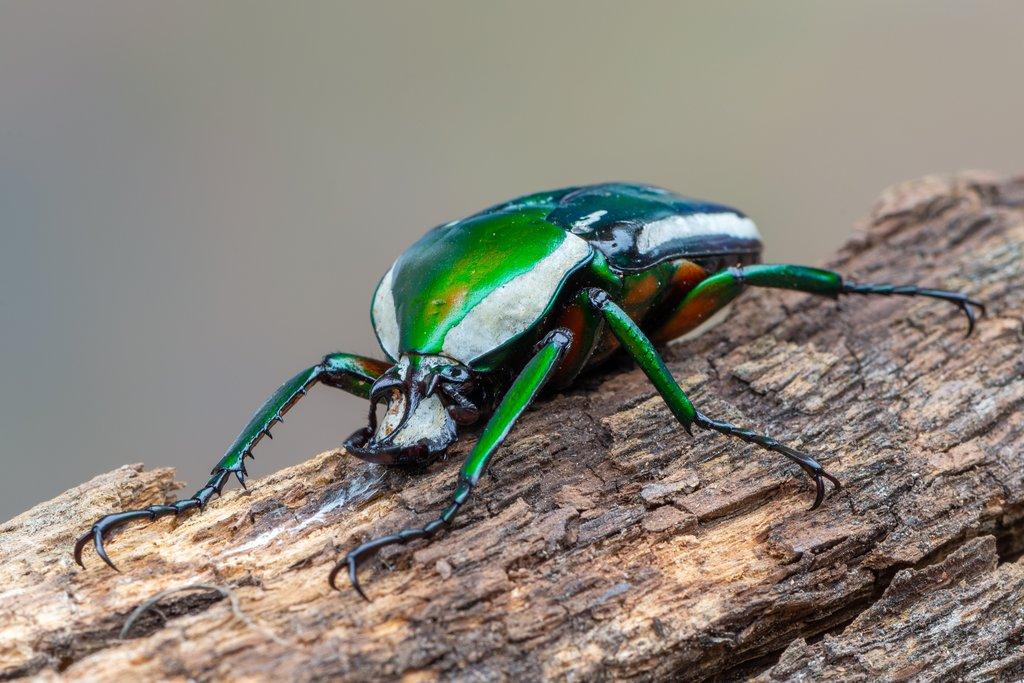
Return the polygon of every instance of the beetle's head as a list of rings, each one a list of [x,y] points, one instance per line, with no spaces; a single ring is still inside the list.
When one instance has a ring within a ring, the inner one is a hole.
[[[442,454],[457,437],[458,426],[474,423],[479,417],[481,389],[478,375],[462,364],[443,356],[410,354],[402,356],[399,362],[378,378],[371,390],[368,426],[354,433],[345,443],[346,450],[366,461],[385,464],[414,465],[426,464]],[[383,416],[378,420],[377,407],[385,406]]]

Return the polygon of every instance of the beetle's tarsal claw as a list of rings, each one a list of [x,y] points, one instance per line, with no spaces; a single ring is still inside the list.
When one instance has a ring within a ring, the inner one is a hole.
[[[341,589],[337,586],[336,581],[338,575],[344,567],[347,571],[351,586],[359,595],[365,601],[370,602],[370,600],[361,587],[358,578],[358,559],[355,552],[350,552],[342,559],[336,562],[329,575],[328,582],[331,588],[340,592]]]
[[[885,284],[861,284],[850,282],[844,282],[839,293],[843,294],[921,296],[949,302],[955,304],[966,316],[968,320],[967,336],[970,336],[974,329],[976,321],[976,316],[973,308],[977,308],[981,315],[986,315],[986,307],[982,302],[969,298],[966,294],[944,290],[917,287],[909,285],[897,286]]]
[[[964,311],[968,319],[968,328],[965,337],[970,337],[973,332],[975,325],[975,317],[972,310],[969,306],[965,304],[961,304],[960,306]]]
[[[840,481],[819,466],[817,468],[811,467],[806,470],[815,482],[816,490],[815,500],[809,510],[812,511],[818,508],[824,500],[826,489],[824,481],[826,479],[832,483],[834,488],[834,492],[838,492],[842,487]]]
[[[973,308],[977,308],[982,316],[986,315],[986,309],[983,303],[970,299],[965,298],[957,302],[959,307],[963,310],[968,320],[968,329],[965,336],[969,337],[974,330],[976,322],[976,315]]]
[[[119,571],[107,554],[104,547],[105,535],[135,520],[143,519],[151,521],[170,515],[177,516],[186,511],[197,509],[201,511],[213,494],[220,492],[232,472],[238,477],[244,488],[244,468],[215,469],[215,473],[205,486],[190,498],[179,500],[171,504],[155,504],[144,508],[106,515],[95,522],[89,531],[77,540],[74,549],[74,559],[83,569],[82,552],[86,544],[92,539],[97,555],[112,569]]]
[[[344,565],[344,561],[337,561],[328,576],[328,583],[331,588],[335,590],[340,590],[337,586],[335,581],[338,574],[340,570]]]
[[[816,489],[815,499],[812,505],[810,506],[809,511],[813,511],[820,506],[824,498],[825,488],[823,480],[821,476],[816,475],[814,478]]]
[[[362,561],[377,554],[382,548],[393,545],[403,545],[419,539],[430,539],[439,531],[450,523],[455,514],[467,499],[471,486],[460,487],[453,502],[441,513],[439,517],[420,528],[410,528],[365,542],[346,554],[344,558],[336,563],[329,576],[329,584],[337,590],[336,578],[342,567],[347,566],[351,585],[364,600],[369,601],[358,581],[358,566]]]
[[[785,456],[798,465],[814,480],[816,488],[815,500],[810,510],[816,509],[824,501],[825,487],[823,479],[827,479],[833,483],[836,491],[841,488],[840,482],[826,471],[813,457],[787,446],[768,436],[758,434],[748,429],[738,427],[727,422],[711,419],[697,410],[693,421],[701,427],[739,438]]]
[[[90,531],[79,537],[74,547],[74,558],[76,563],[83,569],[85,569],[82,559],[82,551],[84,547],[92,538],[92,532]]]
[[[357,566],[355,561],[352,558],[348,563],[349,575],[350,583],[353,588],[362,598],[365,602],[370,602],[370,600],[361,587],[358,579]]]
[[[352,587],[360,596],[365,602],[370,602],[370,599],[362,589],[358,579],[358,561],[355,555],[350,553],[346,558],[344,564],[347,565],[350,583]]]
[[[82,552],[86,544],[91,540],[98,556],[109,566],[116,571],[120,571],[108,556],[104,546],[104,534],[114,530],[132,520],[144,518],[152,520],[165,512],[156,508],[163,508],[172,509],[167,506],[152,506],[149,508],[108,515],[97,521],[90,530],[78,539],[74,548],[74,557],[77,563],[84,569],[84,564],[82,560]]]
[[[103,542],[103,528],[94,528],[93,534],[94,542],[94,546],[97,554],[109,567],[118,572],[121,572],[114,564],[106,553]]]

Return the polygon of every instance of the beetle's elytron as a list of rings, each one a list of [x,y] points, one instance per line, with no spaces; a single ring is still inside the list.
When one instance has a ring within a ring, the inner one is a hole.
[[[795,265],[758,265],[762,244],[754,223],[742,213],[722,205],[687,199],[656,187],[628,184],[603,184],[530,194],[431,230],[397,259],[376,288],[371,310],[373,327],[388,361],[335,352],[290,378],[261,406],[213,470],[211,479],[189,499],[103,516],[76,542],[75,559],[80,565],[83,548],[91,539],[99,556],[113,568],[103,546],[105,533],[135,519],[151,520],[204,507],[233,474],[244,487],[246,456],[313,384],[321,382],[370,400],[369,423],[344,442],[347,452],[375,464],[423,466],[437,458],[457,439],[459,428],[488,419],[460,471],[452,503],[430,524],[365,542],[337,562],[328,579],[333,587],[338,572],[346,566],[353,587],[365,598],[356,576],[360,563],[384,546],[432,537],[456,515],[515,422],[543,388],[565,387],[587,366],[599,363],[620,349],[628,353],[648,377],[687,432],[692,425],[730,435],[782,454],[800,466],[817,485],[813,509],[823,501],[826,478],[838,489],[840,483],[813,458],[761,434],[704,415],[692,405],[654,348],[701,326],[749,286],[789,289],[833,297],[850,293],[933,297],[954,303],[967,315],[970,335],[980,303],[958,293],[918,287],[852,283],[833,272]],[[375,410],[382,400],[387,408],[378,423]]]

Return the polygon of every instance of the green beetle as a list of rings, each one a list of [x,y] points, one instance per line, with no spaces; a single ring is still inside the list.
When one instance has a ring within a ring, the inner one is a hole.
[[[233,474],[245,486],[245,456],[317,381],[370,400],[369,424],[345,441],[346,451],[369,462],[420,468],[437,458],[456,440],[461,428],[486,419],[482,432],[461,469],[452,502],[432,523],[362,543],[336,564],[328,579],[333,587],[339,570],[347,567],[352,586],[365,598],[356,576],[360,563],[385,546],[433,536],[453,519],[520,415],[542,390],[567,386],[586,368],[624,351],[641,367],[687,432],[693,425],[739,438],[790,458],[812,478],[817,490],[812,510],[822,502],[826,479],[840,485],[816,460],[769,437],[704,415],[692,405],[659,356],[656,345],[708,327],[747,286],[781,288],[834,297],[845,294],[921,295],[953,302],[965,312],[972,332],[979,303],[960,293],[909,286],[854,284],[827,270],[791,265],[759,265],[762,243],[755,224],[741,212],[722,205],[692,200],[652,186],[615,183],[561,189],[524,196],[433,229],[400,256],[378,284],[371,307],[373,327],[387,361],[336,352],[285,382],[258,410],[214,469],[210,481],[189,499],[103,516],[76,543],[74,554],[79,565],[83,548],[91,539],[99,556],[113,568],[102,544],[107,532],[132,520],[156,518],[203,507]],[[387,408],[378,422],[375,409],[382,403]]]

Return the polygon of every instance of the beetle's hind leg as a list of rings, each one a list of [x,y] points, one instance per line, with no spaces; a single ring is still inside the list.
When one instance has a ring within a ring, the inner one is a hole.
[[[981,302],[971,298],[962,293],[943,290],[906,285],[859,283],[844,281],[839,294],[844,294],[916,296],[938,299],[952,303],[962,310],[968,320],[968,328],[965,336],[970,336],[974,329],[977,320],[973,309],[977,308],[983,316],[986,312],[986,306]]]
[[[713,419],[695,410],[693,423],[703,428],[716,431],[723,434],[736,437],[746,442],[755,444],[769,450],[783,455],[801,467],[814,482],[816,487],[816,495],[810,510],[814,510],[822,503],[825,493],[824,479],[829,480],[837,491],[842,487],[840,481],[830,474],[810,455],[789,447],[766,435],[762,435],[745,428],[739,427],[727,422]]]
[[[786,289],[837,298],[842,295],[890,295],[932,298],[952,303],[965,313],[968,321],[967,336],[973,331],[976,321],[975,308],[984,315],[985,305],[963,293],[909,285],[861,284],[848,281],[836,272],[804,266],[781,264],[760,264],[725,269],[703,280],[689,292],[669,316],[666,323],[652,335],[656,342],[667,342],[697,327],[730,302],[748,286]]]
[[[649,378],[676,418],[689,433],[692,424],[741,439],[782,455],[799,465],[815,481],[816,493],[811,511],[820,505],[825,495],[825,480],[831,481],[837,491],[840,487],[840,482],[824,470],[815,458],[783,444],[772,438],[732,424],[727,422],[713,419],[696,410],[668,369],[653,344],[636,324],[603,290],[591,289],[589,295],[591,305],[604,316],[612,332],[629,354]]]
[[[109,533],[134,520],[152,521],[172,514],[176,516],[195,509],[202,509],[215,494],[219,495],[230,477],[234,476],[244,488],[247,475],[245,457],[253,458],[252,450],[263,437],[272,438],[270,431],[275,424],[283,421],[283,415],[303,397],[311,386],[320,382],[336,387],[363,398],[368,398],[373,382],[391,366],[387,363],[350,354],[336,353],[325,357],[321,363],[302,371],[284,383],[256,412],[212,472],[209,481],[192,496],[167,505],[159,504],[140,509],[106,515],[95,522],[90,529],[77,540],[74,549],[74,559],[83,569],[82,552],[91,540],[99,557],[112,568],[117,569],[103,547]]]

